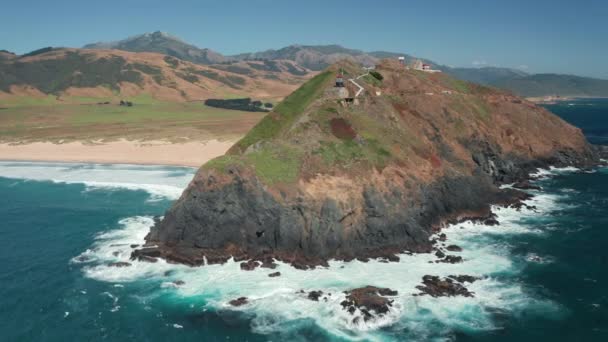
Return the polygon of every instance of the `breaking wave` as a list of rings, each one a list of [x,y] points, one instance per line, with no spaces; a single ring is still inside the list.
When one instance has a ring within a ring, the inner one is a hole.
[[[144,166],[138,165],[116,164],[53,163],[33,162],[12,162],[0,161],[0,177],[39,181],[50,181],[58,183],[75,184],[84,184],[87,191],[93,191],[97,189],[109,190],[116,189],[139,190],[148,192],[151,196],[151,200],[168,199],[177,199],[194,175],[196,169],[184,167]]]
[[[521,209],[493,207],[501,225],[491,226],[469,222],[449,226],[441,232],[447,235],[446,245],[455,244],[464,249],[459,254],[465,261],[458,264],[432,263],[437,258],[432,254],[401,255],[398,263],[329,261],[329,267],[306,271],[301,271],[282,263],[272,270],[259,268],[253,271],[241,271],[238,263],[231,260],[225,264],[192,268],[168,263],[162,260],[152,263],[128,260],[132,249],[141,244],[153,221],[151,217],[133,217],[122,220],[117,229],[100,234],[92,247],[71,261],[83,264],[84,276],[101,281],[115,283],[145,282],[153,284],[158,296],[167,295],[170,301],[185,302],[201,310],[218,312],[237,311],[251,321],[253,332],[271,335],[296,336],[298,330],[311,324],[321,328],[329,337],[350,340],[393,340],[405,333],[416,340],[443,339],[455,330],[471,332],[500,329],[500,318],[506,315],[559,314],[561,309],[559,305],[527,291],[518,276],[527,263],[543,263],[552,261],[550,256],[539,256],[530,251],[525,258],[513,258],[509,238],[529,234],[544,235],[552,228],[542,223],[551,213],[561,207],[560,198],[568,195],[535,192],[535,197],[525,202],[530,207]],[[367,285],[390,288],[399,292],[388,314],[378,319],[353,321],[354,316],[345,311],[340,304],[345,298],[343,291]],[[483,278],[465,286],[476,295],[472,298],[415,296],[424,275],[470,275]],[[231,307],[227,302],[238,297],[249,297],[249,303],[239,308]],[[537,177],[547,177],[552,174],[575,171],[575,169],[540,170]],[[319,302],[308,300],[306,292],[320,289],[324,294]],[[117,262],[129,262],[132,266],[119,268],[108,265]],[[279,271],[280,277],[270,278],[267,274]]]

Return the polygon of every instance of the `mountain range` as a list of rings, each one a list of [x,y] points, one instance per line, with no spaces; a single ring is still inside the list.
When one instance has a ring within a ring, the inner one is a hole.
[[[373,65],[378,63],[380,59],[404,56],[409,63],[419,59],[435,68],[459,79],[504,89],[521,96],[532,97],[555,96],[570,97],[574,96],[587,97],[608,97],[608,80],[597,79],[570,75],[550,74],[529,74],[520,70],[498,67],[473,68],[451,67],[404,53],[381,51],[367,52],[335,45],[291,45],[283,48],[228,56],[206,48],[200,48],[169,34],[158,31],[151,33],[147,33],[114,42],[100,42],[86,45],[81,49],[71,49],[81,54],[97,54],[99,50],[116,51],[124,51],[134,53],[157,53],[208,68],[219,70],[233,77],[247,77],[251,76],[285,82],[292,85],[299,81],[303,82],[310,71],[317,72],[338,61],[346,59],[364,65]],[[23,58],[32,54],[18,56],[3,49],[0,53],[0,72],[4,76],[0,86],[5,91],[12,84],[29,85],[28,77],[22,77],[23,72],[32,76],[26,65],[21,64]],[[47,48],[33,52],[37,55],[50,52]],[[36,72],[48,73],[54,70],[42,68]],[[66,54],[53,54],[59,59]],[[87,68],[88,72],[96,73],[93,68]],[[70,70],[82,74],[82,70]],[[253,86],[256,81],[247,82]],[[261,76],[259,72],[268,72]],[[279,77],[276,72],[283,73]]]

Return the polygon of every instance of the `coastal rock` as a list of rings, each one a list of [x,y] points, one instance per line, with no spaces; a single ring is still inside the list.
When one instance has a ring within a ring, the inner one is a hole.
[[[484,224],[488,226],[495,226],[500,224],[500,222],[495,218],[489,218],[485,220],[484,219],[483,224]]]
[[[481,278],[473,276],[467,275],[450,275],[447,277],[456,280],[457,282],[464,283],[469,282],[467,283],[472,283],[480,279]]]
[[[271,273],[267,276],[272,277],[276,277],[281,276],[281,273],[279,272],[273,272],[275,273]]]
[[[323,291],[310,291],[308,294],[308,299],[309,299],[313,301],[318,301],[321,296],[323,295]]]
[[[385,297],[390,297],[397,296],[399,292],[386,288],[380,288],[372,286],[366,286],[366,287],[354,289],[346,292],[346,299],[341,302],[341,307],[353,315],[358,309],[363,315],[363,319],[367,321],[376,315],[381,316],[387,313],[392,306],[393,300]]]
[[[543,189],[539,186],[532,184],[528,181],[527,180],[523,180],[518,182],[513,185],[514,188],[524,190],[541,190]]]
[[[439,74],[424,79],[417,73],[404,70],[397,62],[385,61],[376,67],[384,77],[381,87],[382,93],[392,95],[378,97],[365,90],[359,99],[360,106],[338,105],[333,95],[333,76],[341,70],[357,75],[361,67],[347,62],[332,66],[291,95],[307,101],[287,101],[279,109],[288,108],[289,116],[277,111],[269,113],[250,133],[232,147],[225,156],[213,160],[201,167],[180,198],[152,228],[146,238],[146,244],[159,246],[150,252],[132,252],[137,259],[145,256],[193,266],[237,260],[255,260],[263,264],[270,258],[304,269],[326,266],[329,259],[366,261],[375,258],[390,260],[403,252],[429,253],[434,250],[430,237],[449,224],[470,220],[488,224],[498,224],[490,204],[523,208],[530,195],[515,189],[501,189],[500,185],[525,181],[532,170],[550,165],[585,167],[598,163],[598,151],[587,143],[581,131],[546,111],[510,94],[466,83],[466,91],[451,89],[460,96],[436,96],[433,102],[420,95],[427,91],[437,93],[452,83],[448,76]],[[448,255],[439,262],[461,262],[462,258]],[[455,122],[461,123],[463,129],[455,130]],[[245,269],[258,267],[246,262]],[[363,114],[368,121],[359,120]]]
[[[248,298],[246,297],[240,297],[236,299],[230,301],[229,304],[235,307],[243,306],[244,305],[248,304]]]
[[[453,252],[461,252],[462,250],[462,248],[456,245],[450,245],[446,247],[446,250]]]
[[[454,280],[451,276],[443,279],[437,276],[425,275],[423,278],[423,284],[416,287],[418,289],[423,293],[419,295],[429,295],[433,297],[452,296],[474,297],[474,293],[471,292],[459,282],[461,280],[471,282],[478,280],[474,277],[466,276],[456,276]]]
[[[260,263],[256,261],[252,260],[249,260],[249,261],[241,263],[240,266],[241,270],[250,271],[254,270],[254,269],[260,265]]]
[[[107,265],[110,267],[115,267],[119,268],[128,267],[132,266],[132,264],[128,262],[114,262]]]
[[[446,256],[446,257],[437,261],[439,263],[447,263],[454,264],[463,262],[463,258],[459,256],[449,255]]]

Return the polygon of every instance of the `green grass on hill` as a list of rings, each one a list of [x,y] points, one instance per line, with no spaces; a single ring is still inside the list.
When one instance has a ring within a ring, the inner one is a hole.
[[[267,146],[263,149],[244,155],[228,155],[221,156],[210,161],[203,165],[203,169],[215,169],[224,172],[231,166],[240,166],[247,165],[254,171],[259,178],[267,184],[284,183],[288,183],[295,182],[298,178],[302,162],[302,158],[301,151],[295,148],[280,144],[279,145]]]
[[[309,81],[302,86],[276,106],[273,112],[264,117],[252,130],[231,149],[230,153],[240,153],[246,150],[250,146],[260,141],[271,139],[276,137],[284,127],[288,127],[308,106],[313,100],[319,96],[326,86],[333,78],[333,73],[329,71],[325,71]]]

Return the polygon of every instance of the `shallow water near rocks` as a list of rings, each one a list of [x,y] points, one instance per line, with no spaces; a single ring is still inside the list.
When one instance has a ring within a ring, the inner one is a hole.
[[[432,254],[402,255],[398,263],[329,262],[331,267],[302,272],[281,263],[275,270],[241,271],[238,262],[195,268],[158,262],[154,264],[129,261],[132,245],[141,244],[156,215],[162,215],[187,184],[196,170],[188,168],[112,165],[0,162],[0,239],[4,247],[0,252],[0,325],[1,341],[38,340],[50,341],[89,340],[129,341],[133,340],[238,341],[369,341],[530,341],[543,340],[566,341],[608,341],[608,248],[608,168],[581,173],[574,169],[541,171],[538,183],[544,188],[530,202],[537,210],[496,209],[501,225],[492,227],[466,223],[445,228],[446,245],[456,244],[464,251],[448,253],[464,257],[463,264],[436,264]],[[399,292],[389,313],[378,320],[356,322],[340,305],[346,290],[367,285],[390,288]],[[484,278],[466,286],[476,297],[435,298],[415,295],[424,275],[442,276],[467,274]],[[299,291],[322,290],[324,294],[317,303]],[[249,303],[237,308],[228,305],[228,301],[244,296],[249,298]],[[129,267],[108,267],[111,262],[131,262]],[[595,120],[594,135],[607,122]],[[279,271],[282,276],[271,278],[268,274]]]
[[[402,255],[399,263],[367,262],[330,262],[330,267],[304,272],[280,263],[276,270],[241,271],[238,262],[195,268],[158,262],[154,264],[130,261],[131,244],[141,244],[156,214],[161,215],[175,197],[155,191],[156,185],[185,186],[194,170],[181,168],[59,165],[30,163],[0,163],[1,235],[6,247],[1,251],[0,328],[6,340],[37,339],[57,341],[69,339],[158,340],[177,338],[188,340],[379,340],[501,340],[547,338],[563,341],[582,336],[587,340],[601,340],[608,335],[608,297],[603,293],[608,279],[605,270],[607,258],[608,170],[602,169],[592,173],[577,173],[572,170],[545,171],[552,175],[538,182],[545,189],[528,203],[537,207],[536,211],[495,208],[501,225],[492,227],[469,223],[452,226],[445,230],[447,237],[446,245],[455,244],[464,248],[462,252],[450,252],[465,259],[461,264],[435,264],[433,254]],[[353,322],[353,316],[342,309],[343,291],[367,285],[388,287],[399,292],[388,315],[375,320]],[[475,298],[414,296],[425,274],[444,276],[466,274],[485,278],[467,286]],[[139,187],[88,183],[87,173],[96,177],[106,173],[123,173],[124,180],[146,180]],[[51,174],[53,180],[15,178],[14,167],[22,174]],[[249,297],[249,304],[236,308],[229,306],[228,301],[242,296]],[[317,303],[299,291],[323,290],[324,294]],[[81,173],[81,183],[67,174],[86,167],[95,172]],[[131,262],[133,266],[118,268],[107,264],[119,261]],[[271,278],[267,274],[280,271],[282,276]]]

